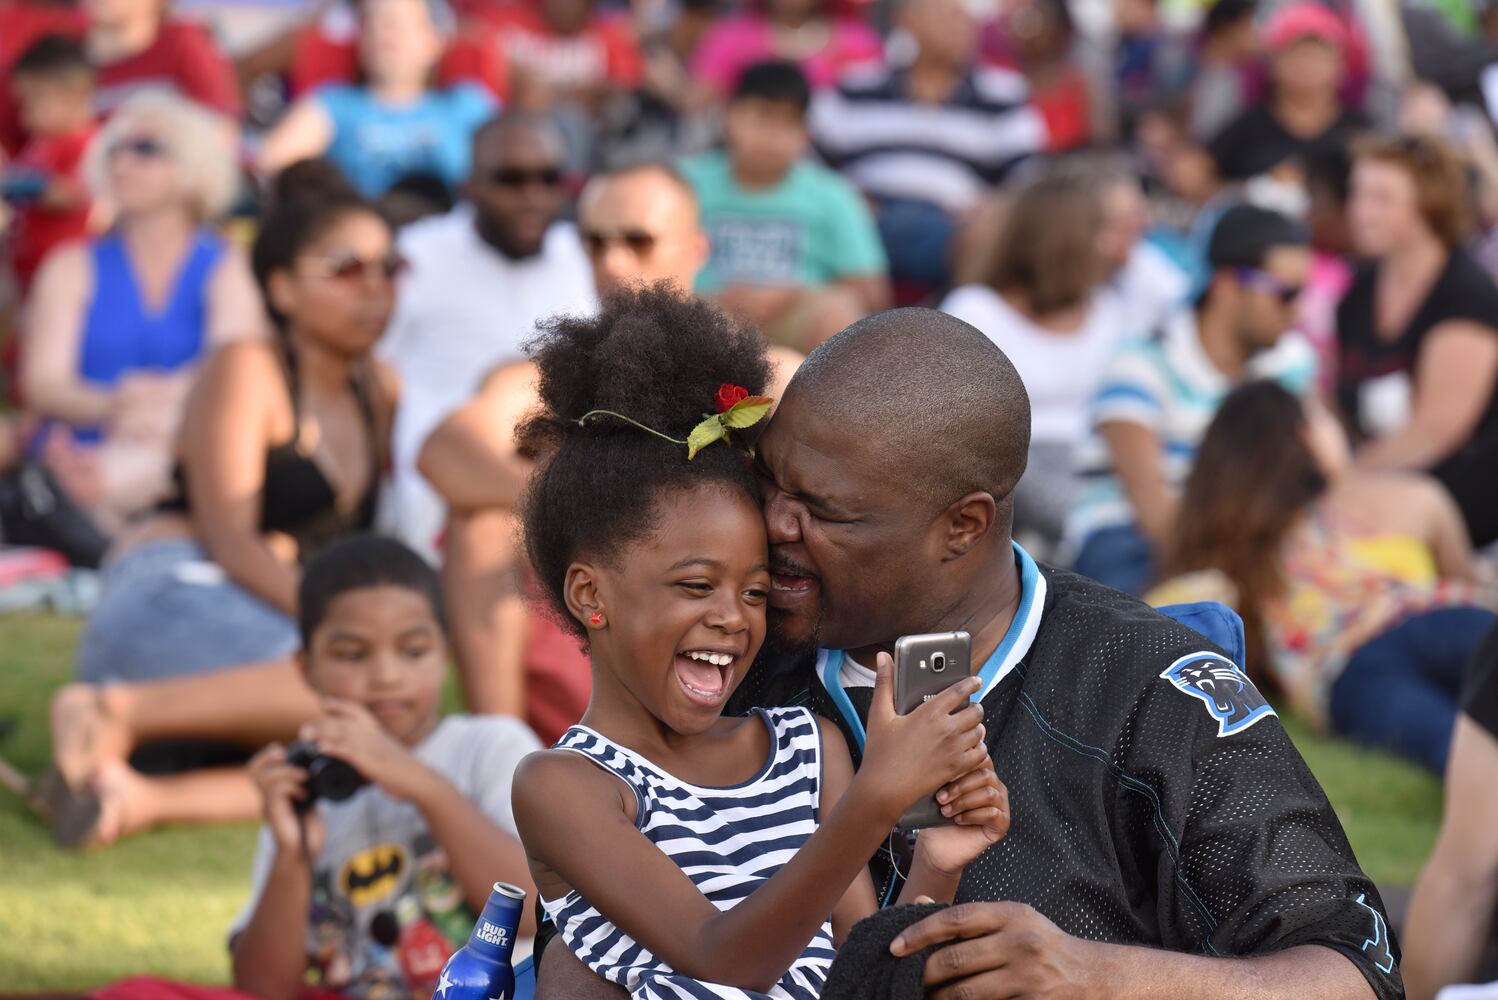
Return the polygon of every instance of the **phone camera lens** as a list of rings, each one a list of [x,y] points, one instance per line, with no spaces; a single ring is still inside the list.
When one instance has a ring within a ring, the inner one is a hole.
[[[934,655],[931,660],[931,668],[933,672],[943,672],[946,668],[946,659],[944,655],[939,653]]]

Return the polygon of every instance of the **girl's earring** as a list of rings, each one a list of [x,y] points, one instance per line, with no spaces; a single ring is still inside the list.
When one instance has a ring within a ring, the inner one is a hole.
[[[595,613],[590,616],[590,622],[593,627],[601,627],[605,622],[604,616],[600,613]]]

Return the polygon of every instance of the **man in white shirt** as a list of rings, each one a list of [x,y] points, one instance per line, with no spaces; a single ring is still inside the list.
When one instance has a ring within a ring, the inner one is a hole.
[[[576,643],[548,619],[531,617],[523,591],[527,569],[516,536],[514,510],[530,474],[531,461],[517,452],[513,433],[524,414],[538,404],[533,363],[519,358],[488,371],[478,392],[436,427],[421,450],[420,468],[446,500],[451,513],[447,523],[444,576],[460,677],[470,711],[521,716],[549,743],[580,716],[592,684],[587,664]],[[661,165],[642,165],[592,177],[579,200],[579,228],[601,293],[643,282],[671,281],[686,292],[708,259],[709,247],[693,189],[677,172]],[[772,392],[777,398],[803,358],[793,350],[771,346],[770,358],[777,368]]]
[[[428,557],[434,559],[445,516],[445,503],[415,468],[422,441],[450,413],[471,398],[486,375],[501,364],[519,360],[539,321],[559,313],[595,311],[596,297],[589,261],[573,225],[558,220],[564,208],[562,139],[551,125],[529,117],[505,116],[488,123],[475,135],[472,173],[464,188],[465,201],[449,214],[415,223],[403,232],[399,244],[412,269],[401,286],[396,311],[379,350],[400,374],[403,394],[393,433],[393,484],[382,516],[394,533]]]

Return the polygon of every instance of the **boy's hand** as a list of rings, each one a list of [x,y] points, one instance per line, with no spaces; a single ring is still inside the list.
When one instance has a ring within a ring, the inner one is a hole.
[[[398,799],[410,800],[416,798],[432,776],[430,770],[413,757],[407,748],[387,733],[364,705],[328,697],[324,702],[324,718],[303,727],[302,738],[315,742],[323,753],[344,760],[355,768],[364,778]]]
[[[261,794],[264,819],[271,831],[281,857],[302,859],[302,831],[295,808],[295,802],[304,795],[306,771],[287,762],[284,745],[272,742],[255,755],[247,765],[250,774]],[[321,852],[325,833],[322,817],[316,810],[309,810],[304,817],[306,829],[308,855],[315,857]]]
[[[877,679],[868,721],[868,740],[862,764],[854,780],[854,788],[862,784],[870,794],[878,795],[893,824],[913,802],[980,766],[988,755],[984,745],[983,708],[968,701],[982,684],[977,677],[968,677],[944,690],[908,714],[896,714],[893,695],[893,660],[882,652],[877,657]]]
[[[994,771],[991,759],[986,759],[979,767],[939,790],[936,794],[944,815],[953,819],[955,825],[934,827],[920,831],[917,838],[916,855],[937,872],[955,876],[989,847],[1003,838],[1009,830],[1010,816],[1007,790]]]

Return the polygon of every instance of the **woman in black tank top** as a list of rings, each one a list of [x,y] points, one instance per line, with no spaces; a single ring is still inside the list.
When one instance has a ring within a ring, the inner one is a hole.
[[[300,561],[329,540],[370,526],[387,453],[397,385],[371,353],[393,310],[395,278],[400,268],[389,226],[330,166],[310,161],[284,173],[253,249],[254,271],[279,334],[273,341],[236,342],[207,362],[187,407],[175,476],[176,496],[126,538],[107,564],[100,604],[85,627],[78,653],[78,683],[61,690],[53,703],[55,779],[50,782],[59,839],[69,843],[103,843],[158,823],[250,819],[258,813],[258,797],[242,769],[221,769],[182,777],[174,772],[234,762],[272,738],[293,738],[300,724],[316,716],[319,707],[293,659],[299,645],[295,617]]]
[[[1462,247],[1470,212],[1465,173],[1455,153],[1436,141],[1418,138],[1379,138],[1358,147],[1348,210],[1349,229],[1356,250],[1368,259],[1338,309],[1338,401],[1355,434],[1363,441],[1357,460],[1369,470],[1429,472],[1447,488],[1462,511],[1473,544],[1480,547],[1498,540],[1498,305],[1495,282]]]

